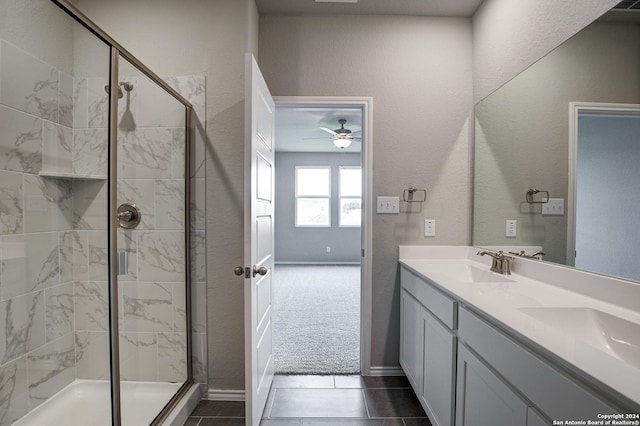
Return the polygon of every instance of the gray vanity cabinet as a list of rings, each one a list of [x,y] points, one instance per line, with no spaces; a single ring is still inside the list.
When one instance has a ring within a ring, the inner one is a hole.
[[[455,388],[456,338],[452,329],[455,322],[456,303],[407,269],[403,268],[401,272],[401,330],[400,363],[416,394],[434,426],[451,426],[453,422],[453,413]]]
[[[526,403],[520,399],[518,395],[514,393],[506,383],[495,374],[465,346],[461,344],[459,347],[458,360],[456,415],[456,426],[484,426],[507,425],[526,425],[527,412],[528,408]]]

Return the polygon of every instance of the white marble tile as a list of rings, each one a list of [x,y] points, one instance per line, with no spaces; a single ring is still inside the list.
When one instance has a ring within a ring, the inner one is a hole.
[[[73,132],[71,128],[53,123],[49,121],[44,121],[43,132],[42,161],[42,170],[50,172],[72,173],[72,156]]]
[[[59,91],[58,96],[58,122],[63,125],[69,127],[73,127],[73,114],[74,84],[73,77],[63,72],[59,72],[59,82],[58,87]]]
[[[206,170],[205,166],[206,152],[207,139],[205,127],[200,125],[195,125],[192,130],[192,146],[190,158],[191,170],[191,177],[204,178],[206,177]]]
[[[190,202],[191,222],[191,230],[197,230],[204,231],[206,223],[206,193],[205,178],[191,178],[191,198]]]
[[[158,342],[158,381],[181,382],[186,381],[187,377],[186,346],[186,337],[185,333],[159,333],[157,338]]]
[[[88,82],[86,78],[74,78],[73,104],[73,129],[83,129],[88,128]]]
[[[104,87],[108,83],[106,79],[101,77],[92,77],[87,79],[87,119],[89,128],[99,128],[106,129],[108,122],[108,94]]]
[[[148,230],[155,229],[156,219],[156,196],[155,181],[150,179],[118,179],[117,192],[118,204],[125,203],[131,203],[136,205],[140,209],[141,219],[139,225],[134,229],[139,230]]]
[[[73,181],[73,201],[74,205],[73,214],[73,219],[74,229],[83,230],[107,230],[107,220],[106,216],[107,210],[107,185],[106,181],[101,181],[85,180],[83,181]]]
[[[120,359],[121,379],[127,381],[158,381],[158,349],[156,333],[148,333],[124,332],[120,334]]]
[[[176,76],[163,78],[166,83],[180,94],[191,103],[196,114],[197,114],[201,117],[205,117],[206,93],[205,76],[189,75],[187,76]]]
[[[177,179],[184,179],[185,175],[185,150],[186,146],[185,133],[185,128],[174,128],[172,131],[172,147],[171,173],[171,177]]]
[[[0,141],[0,169],[28,173],[38,173],[42,168],[43,124],[43,120],[0,105],[0,127],[2,134]]]
[[[185,219],[184,202],[185,184],[184,180],[167,180],[164,179],[155,181],[156,221],[156,229],[161,230],[178,230],[180,231],[185,229]]]
[[[52,67],[13,45],[3,40],[1,44],[2,60],[0,64],[0,103],[27,113],[56,122],[58,121],[58,71]]]
[[[76,366],[78,379],[108,380],[110,376],[110,367],[109,362],[110,358],[109,345],[109,333],[106,331],[76,331],[75,336]]]
[[[137,281],[138,273],[138,264],[137,241],[139,231],[133,230],[119,229],[118,234],[118,252],[122,251],[126,252],[127,260],[127,274],[118,275],[119,282],[126,282]]]
[[[73,201],[72,184],[70,180],[24,174],[24,227],[26,232],[41,232],[61,230],[69,230],[73,228]]]
[[[191,233],[191,264],[192,280],[195,282],[201,282],[206,281],[206,242],[205,231],[195,231]]]
[[[67,231],[60,233],[59,247],[60,261],[60,282],[65,283],[77,281],[88,281],[88,260],[89,256],[88,235],[87,231]]]
[[[186,331],[186,286],[185,282],[180,282],[178,283],[173,283],[172,288],[173,319],[173,331],[180,332]]]
[[[6,235],[0,238],[0,243],[2,247],[2,262],[1,266],[2,286],[0,293],[0,299],[4,300],[59,284],[59,269],[58,236],[56,232],[44,233],[25,234],[15,235]]]
[[[80,175],[99,176],[107,176],[108,166],[107,162],[108,156],[107,150],[108,144],[108,134],[106,129],[99,128],[97,129],[84,129],[74,130],[73,135],[73,150],[72,154],[73,164],[73,173]]]
[[[89,279],[92,281],[106,281],[108,277],[108,259],[107,236],[104,231],[89,231],[88,234],[89,256]]]
[[[28,410],[28,392],[26,362],[26,357],[22,357],[0,367],[0,425],[9,425],[26,414]]]
[[[21,173],[6,172],[0,169],[0,235],[5,234],[17,234],[23,232],[23,179]]]
[[[192,362],[193,378],[196,383],[207,383],[208,378],[207,373],[207,346],[206,333],[192,333]]]
[[[31,410],[36,407],[58,392],[76,379],[74,335],[70,333],[60,338],[55,340],[28,354],[27,361],[29,392],[29,405]]]
[[[184,232],[156,231],[145,231],[139,233],[138,244],[138,258],[139,280],[144,281],[167,282],[178,282],[184,280],[185,266],[185,257],[184,236]]]
[[[43,345],[45,341],[44,298],[44,294],[40,291],[0,302],[0,365],[15,359]]]
[[[185,109],[182,103],[181,103],[159,86],[146,78],[140,78],[138,81],[138,127],[184,127],[185,123]]]
[[[123,331],[137,331],[148,332],[173,331],[173,316],[172,283],[138,282],[120,285],[120,290],[122,294]]]
[[[207,296],[206,282],[193,282],[191,286],[191,309],[192,332],[206,332],[207,328],[207,301],[206,294]]]
[[[50,342],[63,336],[73,332],[74,324],[74,287],[73,283],[69,283],[49,288],[45,290],[45,327],[46,341]]]
[[[108,322],[108,293],[107,282],[93,282],[76,282],[74,286],[74,299],[75,331],[105,331],[109,329]]]
[[[118,156],[121,168],[119,177],[125,179],[152,179],[171,178],[172,134],[172,129],[166,128],[152,128],[142,129],[138,128],[137,130],[125,133],[123,138],[118,144]]]

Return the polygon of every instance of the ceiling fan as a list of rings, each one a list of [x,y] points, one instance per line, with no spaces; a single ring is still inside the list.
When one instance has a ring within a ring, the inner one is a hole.
[[[351,145],[353,140],[360,140],[362,138],[354,136],[351,130],[344,127],[347,121],[346,119],[339,119],[338,122],[341,126],[341,128],[334,130],[332,130],[326,127],[318,127],[322,130],[332,135],[333,142],[336,147],[343,149]]]

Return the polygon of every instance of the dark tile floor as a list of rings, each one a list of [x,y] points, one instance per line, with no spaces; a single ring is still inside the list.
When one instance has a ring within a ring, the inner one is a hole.
[[[261,424],[265,426],[432,426],[405,377],[394,376],[374,377],[350,376],[286,376],[276,375],[274,379]],[[227,401],[201,401],[183,426],[227,426],[244,425],[244,403]]]

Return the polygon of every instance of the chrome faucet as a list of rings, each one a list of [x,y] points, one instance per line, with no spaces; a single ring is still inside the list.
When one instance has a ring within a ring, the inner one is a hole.
[[[488,255],[492,257],[492,264],[490,270],[493,272],[497,272],[501,274],[507,275],[511,275],[510,266],[510,261],[513,257],[505,255],[502,250],[497,253],[481,250],[476,254],[481,256]]]
[[[509,253],[520,257],[533,259],[542,260],[543,256],[547,255],[543,251],[539,250],[534,252],[530,254],[526,254],[524,250],[521,250],[520,253],[512,252],[510,251]]]

